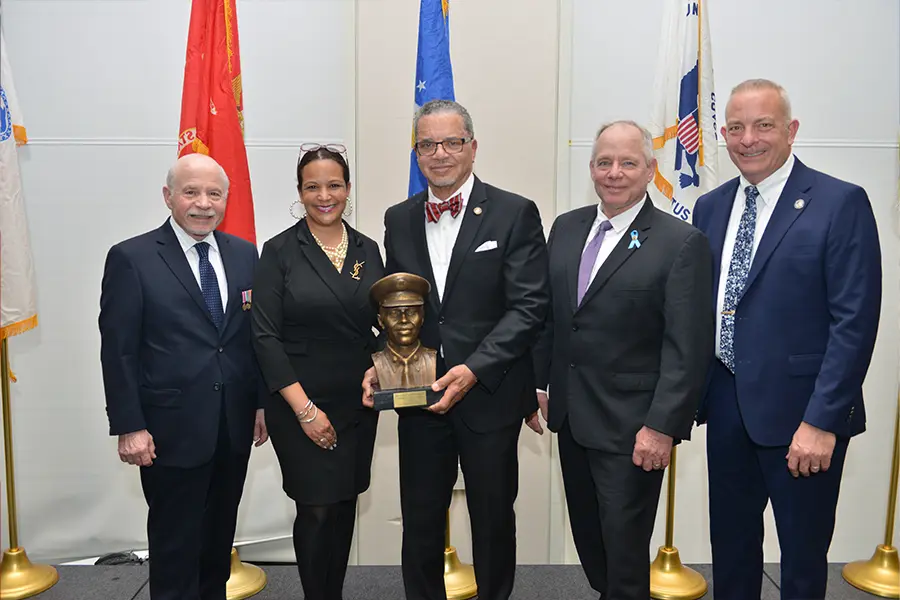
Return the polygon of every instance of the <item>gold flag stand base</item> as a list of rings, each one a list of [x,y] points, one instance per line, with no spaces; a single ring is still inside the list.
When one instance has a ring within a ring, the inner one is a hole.
[[[241,562],[236,548],[232,548],[231,555],[231,561],[230,576],[226,585],[226,596],[227,600],[239,600],[251,597],[257,594],[264,589],[267,583],[267,578],[264,571],[255,565]]]
[[[650,597],[656,600],[695,600],[706,594],[708,587],[705,578],[699,573],[683,565],[677,549],[674,544],[674,521],[677,447],[672,447],[668,468],[666,522],[665,544],[659,548],[657,556],[650,566]]]
[[[456,549],[452,546],[447,546],[444,552],[444,580],[447,600],[466,600],[474,597],[477,593],[477,586],[475,578],[474,569],[471,565],[461,563],[457,555]]]
[[[34,596],[50,588],[57,583],[59,578],[57,570],[51,566],[39,564],[32,564],[23,548],[18,547],[7,550],[0,561],[0,597],[4,600],[18,600]]]
[[[888,507],[886,517],[884,543],[877,546],[874,555],[867,561],[858,561],[846,564],[842,572],[843,578],[854,587],[877,596],[889,598],[900,598],[900,561],[897,549],[892,542],[897,504],[897,494],[900,483],[900,394],[899,392],[894,432],[894,443],[889,486]]]
[[[844,579],[853,586],[868,593],[887,598],[900,598],[900,558],[898,558],[898,549],[892,546],[878,545],[871,559],[867,561],[858,561],[846,564],[842,573]]]
[[[444,574],[444,581],[447,600],[466,600],[477,596],[477,585],[473,566],[461,562],[458,557],[456,549],[450,544],[450,513],[448,509],[446,518],[445,531]]]
[[[701,574],[683,565],[680,559],[677,548],[661,546],[658,551],[657,557],[650,566],[650,574],[652,597],[659,600],[696,600],[706,594],[708,587],[707,582]]]

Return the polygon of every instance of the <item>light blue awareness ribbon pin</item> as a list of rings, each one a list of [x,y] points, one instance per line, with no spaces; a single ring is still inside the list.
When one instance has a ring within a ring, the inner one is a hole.
[[[628,249],[640,248],[641,244],[638,239],[638,230],[632,230],[630,234],[631,238],[631,241],[628,247]]]

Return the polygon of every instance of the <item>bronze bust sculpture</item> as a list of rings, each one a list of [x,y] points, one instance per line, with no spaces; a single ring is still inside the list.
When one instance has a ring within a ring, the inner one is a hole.
[[[379,390],[375,394],[375,409],[430,405],[441,396],[430,391],[430,387],[436,378],[436,351],[422,346],[419,335],[424,319],[424,303],[430,291],[430,284],[426,279],[410,273],[396,273],[378,280],[370,290],[371,299],[379,306],[378,322],[387,334],[386,349],[371,355],[377,373]],[[416,392],[397,393],[412,390]]]

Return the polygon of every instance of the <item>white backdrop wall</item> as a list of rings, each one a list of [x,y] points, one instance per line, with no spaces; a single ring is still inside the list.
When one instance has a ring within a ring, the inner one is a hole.
[[[161,224],[166,214],[159,190],[175,152],[189,2],[182,0],[3,0],[3,26],[31,141],[20,153],[38,278],[41,323],[37,330],[11,340],[12,366],[19,378],[12,391],[21,541],[34,559],[60,560],[146,546],[145,509],[136,472],[118,462],[104,413],[96,320],[103,260],[110,245]],[[851,444],[831,561],[865,558],[881,540],[897,379],[900,240],[893,224],[898,182],[897,137],[900,120],[900,7],[892,0],[863,0],[850,7],[836,0],[707,0],[719,98],[743,78],[767,76],[786,85],[801,123],[796,153],[808,164],[865,186],[875,207],[885,258],[885,295],[881,333],[866,388],[870,430]],[[529,196],[539,204],[548,231],[555,213],[593,201],[587,168],[591,137],[600,123],[613,117],[645,120],[650,111],[662,0],[452,0],[451,39],[457,98],[471,109],[480,145],[475,171],[486,180]],[[406,195],[418,0],[238,0],[247,139],[260,243],[289,225],[297,146],[304,141],[340,141],[350,148],[356,210],[350,221],[380,242],[383,210]],[[525,430],[520,445],[520,494],[518,503],[519,563],[577,562],[566,522],[554,442]],[[353,561],[363,564],[398,564],[400,537],[395,418],[386,413],[380,425],[371,489],[361,500]],[[254,451],[239,522],[238,541],[289,535],[293,509],[284,494],[270,445]],[[680,453],[676,542],[687,562],[709,561],[703,430]],[[452,511],[453,539],[465,559],[471,559],[463,492],[457,492]],[[293,560],[288,541],[244,547],[245,559]],[[719,165],[725,179],[735,173],[722,147]],[[778,560],[774,534],[769,533],[766,559]],[[662,541],[662,504],[653,549]]]

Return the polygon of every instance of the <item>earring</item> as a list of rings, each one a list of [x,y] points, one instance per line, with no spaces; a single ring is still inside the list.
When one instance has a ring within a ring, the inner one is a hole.
[[[344,216],[348,216],[352,215],[353,211],[353,200],[348,195],[344,212]]]
[[[302,219],[305,215],[305,209],[302,204],[299,200],[295,200],[289,207],[289,211],[292,217],[298,220]],[[295,208],[298,204],[299,206],[295,213]]]

